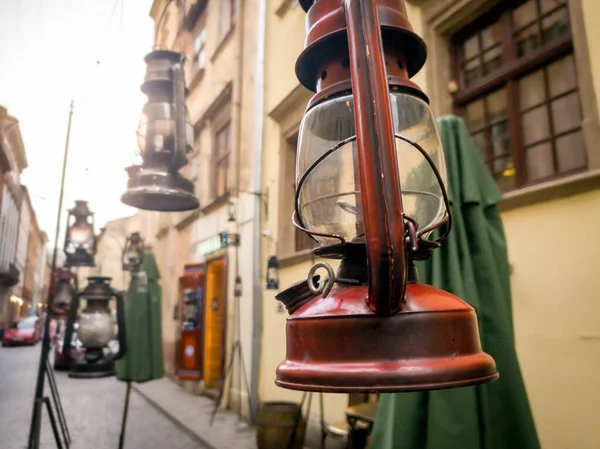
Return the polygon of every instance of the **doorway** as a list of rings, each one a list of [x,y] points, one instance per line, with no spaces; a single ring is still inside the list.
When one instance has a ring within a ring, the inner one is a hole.
[[[209,390],[221,387],[217,384],[224,375],[225,355],[226,333],[226,321],[227,315],[226,311],[227,295],[227,263],[226,258],[221,258],[207,263],[205,314],[204,341],[204,388]]]

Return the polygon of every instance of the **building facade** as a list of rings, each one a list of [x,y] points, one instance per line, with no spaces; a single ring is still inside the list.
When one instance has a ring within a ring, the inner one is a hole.
[[[600,446],[600,436],[595,427],[600,390],[593,387],[600,364],[600,303],[595,299],[600,283],[594,268],[600,264],[600,245],[592,239],[575,244],[563,244],[560,235],[575,236],[593,228],[600,215],[600,123],[598,117],[600,86],[600,4],[592,0],[409,0],[407,7],[413,28],[428,44],[428,61],[424,69],[413,79],[429,97],[436,115],[455,113],[464,116],[490,170],[505,195],[501,207],[512,268],[511,282],[517,350],[542,446],[551,449],[567,447],[590,449]],[[281,288],[305,278],[313,260],[307,245],[289,223],[293,205],[296,142],[299,124],[311,93],[300,86],[294,73],[295,60],[303,49],[305,12],[291,0],[267,0],[265,74],[266,93],[263,157],[263,190],[269,189],[269,214],[263,227],[274,237],[263,242],[262,263],[270,253],[279,258]],[[285,315],[277,306],[272,293],[265,290],[263,305],[263,324],[260,391],[262,400],[300,400],[301,393],[280,389],[273,382],[276,367],[285,357]],[[325,395],[325,419],[330,423],[344,421],[344,410],[352,399],[345,395]]]
[[[39,274],[39,260],[42,247],[41,232],[38,225],[37,218],[30,201],[28,193],[25,194],[28,200],[23,203],[28,204],[30,221],[28,238],[26,264],[24,269],[25,273],[23,288],[23,296],[27,301],[24,305],[24,309],[21,315],[26,315],[36,313],[39,286],[42,284]],[[22,189],[27,192],[27,188],[22,185]]]
[[[95,267],[90,267],[84,270],[80,269],[83,276],[78,277],[81,286],[86,284],[85,277],[92,275],[110,277],[112,287],[121,291],[127,291],[130,279],[129,273],[122,270],[122,258],[127,238],[134,232],[139,232],[143,239],[146,248],[152,249],[156,233],[154,226],[158,221],[151,219],[155,212],[145,211],[139,211],[134,215],[108,221],[103,228],[98,231],[97,250],[95,258]]]
[[[211,394],[224,388],[227,403],[233,408],[242,407],[244,415],[248,413],[248,393],[256,408],[258,395],[258,346],[261,314],[256,311],[260,307],[259,268],[260,239],[259,216],[265,212],[267,192],[260,189],[260,126],[262,100],[260,96],[262,62],[256,54],[263,40],[259,38],[261,14],[258,0],[238,0],[169,2],[165,0],[155,0],[151,13],[157,25],[155,48],[176,50],[187,57],[185,70],[189,93],[187,100],[190,121],[194,126],[196,135],[194,149],[182,173],[195,183],[201,209],[190,213],[160,213],[156,244],[156,253],[162,275],[164,355],[167,372],[190,380],[185,381],[191,388]],[[232,374],[225,380],[225,368],[235,341],[239,340],[250,385],[249,392],[244,389],[244,382],[230,381],[240,377],[239,363],[235,363]],[[194,348],[182,341],[182,321],[196,330]],[[193,371],[182,364],[189,350],[196,353]],[[195,300],[184,308],[184,295]],[[185,17],[183,21],[180,6],[185,4]],[[184,287],[191,278],[193,287]]]
[[[19,214],[22,197],[22,192],[20,186],[20,174],[28,165],[18,120],[10,115],[5,108],[0,107],[0,326],[12,318],[13,308],[18,302],[17,298],[11,301],[12,289],[19,281],[22,275],[17,265],[17,247],[20,224]]]
[[[31,282],[25,282],[31,279],[31,274],[28,267],[29,257],[29,240],[31,236],[32,220],[33,212],[29,195],[27,188],[21,185],[22,197],[19,218],[19,225],[16,255],[16,265],[20,274],[18,283],[13,289],[13,295],[19,306],[16,316],[21,316],[27,313],[31,307],[32,301],[32,297]]]
[[[46,277],[48,273],[46,273],[48,262],[48,235],[43,231],[39,231],[39,245],[37,245],[36,253],[35,266],[34,293],[32,309],[38,311],[38,312],[46,301],[47,295]]]

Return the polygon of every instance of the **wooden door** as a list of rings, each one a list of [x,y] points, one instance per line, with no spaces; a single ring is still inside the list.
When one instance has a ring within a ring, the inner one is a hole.
[[[227,264],[225,259],[219,259],[209,263],[207,267],[207,275],[205,309],[204,357],[204,387],[207,389],[219,388],[218,382],[222,378],[224,371],[224,364],[226,328],[226,303],[227,281]]]

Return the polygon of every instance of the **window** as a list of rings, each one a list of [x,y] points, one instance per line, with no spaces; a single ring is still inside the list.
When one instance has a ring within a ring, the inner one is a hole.
[[[288,163],[288,169],[284,180],[287,184],[289,191],[289,195],[292,212],[292,214],[295,207],[296,181],[296,166],[297,160],[298,132],[296,134],[286,140]],[[290,214],[287,223],[294,228],[294,251],[300,251],[309,249],[316,245],[316,242],[307,234],[293,225]]]
[[[218,130],[215,136],[215,197],[218,198],[228,192],[228,176],[229,162],[231,150],[231,122],[228,122]]]
[[[194,51],[195,55],[194,60],[199,71],[205,69],[206,59],[206,51],[205,47],[206,43],[206,27],[204,24],[194,39]]]
[[[236,6],[236,0],[220,0],[220,13],[219,34],[220,40],[224,39],[235,24]]]
[[[480,18],[454,37],[454,76],[460,83],[460,89],[454,96],[456,111],[464,116],[476,143],[499,186],[505,191],[582,170],[587,167],[587,158],[581,130],[582,117],[569,20],[567,0],[507,0],[499,7]]]

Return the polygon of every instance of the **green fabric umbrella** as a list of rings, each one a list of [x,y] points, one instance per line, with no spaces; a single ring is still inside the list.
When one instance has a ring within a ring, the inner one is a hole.
[[[437,391],[381,395],[370,443],[371,449],[536,449],[540,447],[516,353],[513,328],[507,250],[503,228],[497,204],[501,199],[501,194],[483,161],[462,119],[451,115],[437,119],[447,163],[448,189],[454,220],[453,231],[441,248],[434,250],[432,258],[419,266],[420,281],[451,292],[468,302],[477,312],[483,349],[495,359],[500,376],[497,381],[484,385]]]
[[[145,251],[142,262],[142,268],[140,273],[132,275],[129,287],[125,299],[125,314],[127,350],[126,355],[116,362],[116,368],[117,378],[122,381],[141,383],[161,378],[164,374],[162,343],[161,301],[161,291],[158,282],[160,276],[154,255],[151,251]]]

